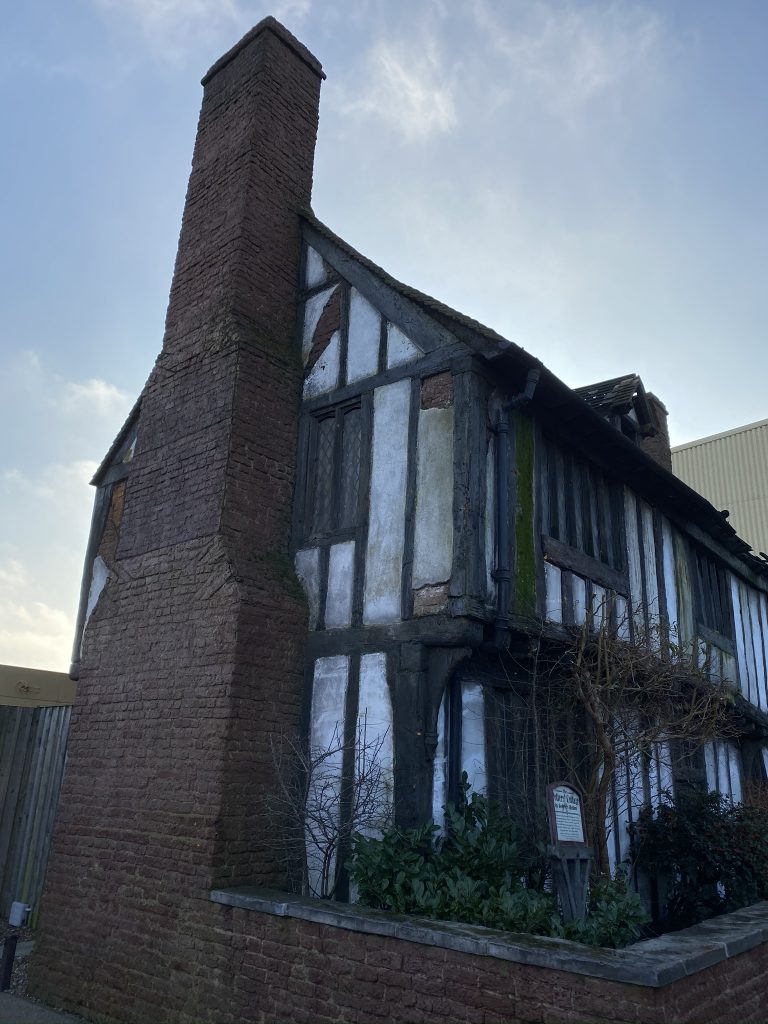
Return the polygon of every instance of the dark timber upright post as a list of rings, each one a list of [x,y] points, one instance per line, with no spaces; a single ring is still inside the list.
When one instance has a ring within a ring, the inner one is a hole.
[[[161,353],[144,392],[114,571],[91,617],[84,638],[77,704],[31,982],[36,994],[120,1021],[210,1019],[213,995],[230,966],[211,963],[205,945],[218,921],[207,894],[215,884],[281,881],[259,802],[271,781],[270,735],[296,728],[301,696],[306,608],[288,556],[301,369],[295,338],[300,252],[299,210],[309,205],[322,71],[316,59],[279,24],[268,17],[217,63],[207,76]]]

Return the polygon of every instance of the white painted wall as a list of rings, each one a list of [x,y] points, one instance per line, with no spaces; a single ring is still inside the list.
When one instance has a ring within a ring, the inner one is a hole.
[[[438,715],[437,732],[437,742],[433,767],[432,816],[434,823],[438,825],[441,831],[444,829],[444,809],[447,797],[447,774],[448,770],[447,753],[447,711],[448,703],[446,690],[443,695]],[[768,765],[768,750],[765,757]]]
[[[467,773],[469,783],[473,792],[485,793],[487,789],[486,749],[483,687],[479,684],[471,681],[463,681],[461,685],[462,696],[461,751],[462,771]]]
[[[318,252],[310,246],[307,246],[306,252],[305,283],[306,287],[311,289],[318,286],[323,283],[326,277],[326,269],[322,258]]]
[[[353,287],[350,294],[349,324],[347,366],[347,381],[351,382],[374,375],[378,369],[381,323],[379,312]]]
[[[305,306],[304,322],[302,336],[302,354],[303,364],[306,365],[307,359],[311,350],[315,331],[323,311],[336,287],[331,287],[318,293],[307,300]]]
[[[374,835],[390,823],[392,814],[394,777],[394,755],[393,716],[390,692],[387,680],[387,661],[385,653],[372,653],[361,656],[357,726],[358,743],[367,749],[369,758],[374,755],[382,771],[383,783],[380,794],[381,799],[377,814],[380,818],[379,826],[360,829],[368,835]]]
[[[417,438],[417,461],[413,577],[413,587],[417,589],[428,584],[444,582],[450,579],[453,555],[453,497],[454,493],[453,446],[454,413],[452,408],[432,408],[420,411]]]
[[[295,557],[295,565],[297,576],[301,583],[307,598],[309,613],[309,619],[308,626],[309,630],[316,630],[319,616],[319,547],[298,550]]]
[[[315,663],[310,716],[310,751],[314,761],[324,753],[335,749],[333,754],[325,758],[314,779],[310,781],[308,800],[309,819],[315,816],[325,823],[325,833],[332,836],[339,820],[339,800],[341,788],[343,753],[340,749],[344,733],[344,713],[349,671],[349,658],[345,656],[319,658]],[[309,824],[305,832],[309,883],[313,894],[324,895],[326,891],[323,862],[329,847],[318,833],[324,829]],[[334,852],[329,858],[325,873],[332,877],[336,860]]]
[[[376,389],[374,393],[374,413],[368,537],[367,541],[363,617],[366,624],[396,623],[401,617],[402,572],[405,524],[405,498],[407,474],[409,409],[411,380],[405,379]]]
[[[86,626],[93,611],[108,580],[108,568],[101,556],[97,555],[93,563],[90,586],[89,591],[80,642],[80,649],[82,654],[82,645]]]
[[[349,627],[352,621],[352,604],[353,594],[355,541],[348,541],[331,546],[329,554],[328,581],[325,610],[325,627],[329,629]]]
[[[397,327],[389,322],[387,326],[387,346],[386,350],[387,368],[406,364],[421,358],[423,351],[414,343]]]
[[[562,574],[560,568],[553,564],[546,561],[544,568],[545,569],[546,605],[545,616],[547,620],[557,623],[562,623]]]
[[[305,380],[303,388],[303,398],[310,398],[333,390],[339,385],[340,363],[340,332],[336,330],[331,337],[327,345]]]

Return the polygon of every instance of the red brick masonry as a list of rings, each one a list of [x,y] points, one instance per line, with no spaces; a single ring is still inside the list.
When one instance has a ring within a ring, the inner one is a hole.
[[[558,940],[513,935],[484,928],[416,920],[349,907],[243,889],[215,892],[212,899],[237,905],[223,910],[222,933],[231,932],[229,966],[233,976],[229,1005],[215,1021],[333,1021],[474,1022],[490,1024],[521,1022],[721,1022],[766,1021],[768,1011],[768,904],[761,904],[687,930],[620,951],[597,950]]]

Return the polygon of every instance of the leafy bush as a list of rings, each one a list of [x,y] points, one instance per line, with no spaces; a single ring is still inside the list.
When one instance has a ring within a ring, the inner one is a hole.
[[[645,812],[633,829],[637,844],[639,865],[651,873],[663,877],[668,885],[665,924],[667,928],[685,927],[708,917],[734,910],[768,898],[768,811],[744,805],[733,807],[714,792],[706,795],[691,794],[659,809],[654,813]]]
[[[379,840],[355,835],[349,870],[362,904],[401,913],[415,914],[521,932],[565,937],[596,945],[623,946],[635,940],[646,918],[635,894],[629,893],[621,880],[596,883],[591,889],[590,912],[586,920],[562,924],[554,896],[533,886],[530,881],[539,877],[542,845],[522,840],[510,818],[494,813],[486,798],[474,792],[470,797],[465,775],[460,804],[446,807],[446,833],[442,837],[433,823],[414,830],[390,829]]]

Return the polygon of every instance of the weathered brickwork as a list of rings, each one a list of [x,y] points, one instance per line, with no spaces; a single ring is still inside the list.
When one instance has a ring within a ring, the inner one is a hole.
[[[199,1019],[208,1011],[201,993],[206,950],[197,930],[214,927],[218,915],[206,899],[211,886],[244,880],[280,883],[280,874],[265,835],[259,799],[270,784],[270,735],[296,729],[302,685],[307,609],[287,557],[300,383],[295,324],[300,256],[299,211],[310,202],[321,71],[315,59],[270,19],[259,27],[207,77],[162,351],[145,389],[112,573],[86,629],[67,768],[46,888],[32,988],[46,999],[65,999],[105,1018],[157,1020],[160,1006],[168,1019]]]
[[[406,1024],[516,1024],[520,1022],[602,1022],[606,1024],[695,1024],[703,1021],[714,1024],[765,1020],[765,972],[768,968],[768,946],[762,946],[662,988],[641,987],[423,945],[392,938],[360,934],[310,922],[274,917],[236,908],[216,907],[211,915],[202,903],[186,909],[187,933],[179,937],[169,985],[159,966],[137,961],[137,950],[123,950],[119,971],[124,990],[119,990],[93,963],[91,986],[96,1006],[109,1007],[102,1019],[163,1024],[270,1022],[366,1022],[397,1021]],[[81,991],[77,981],[62,973],[56,978],[62,1004],[78,1005],[67,993]]]

